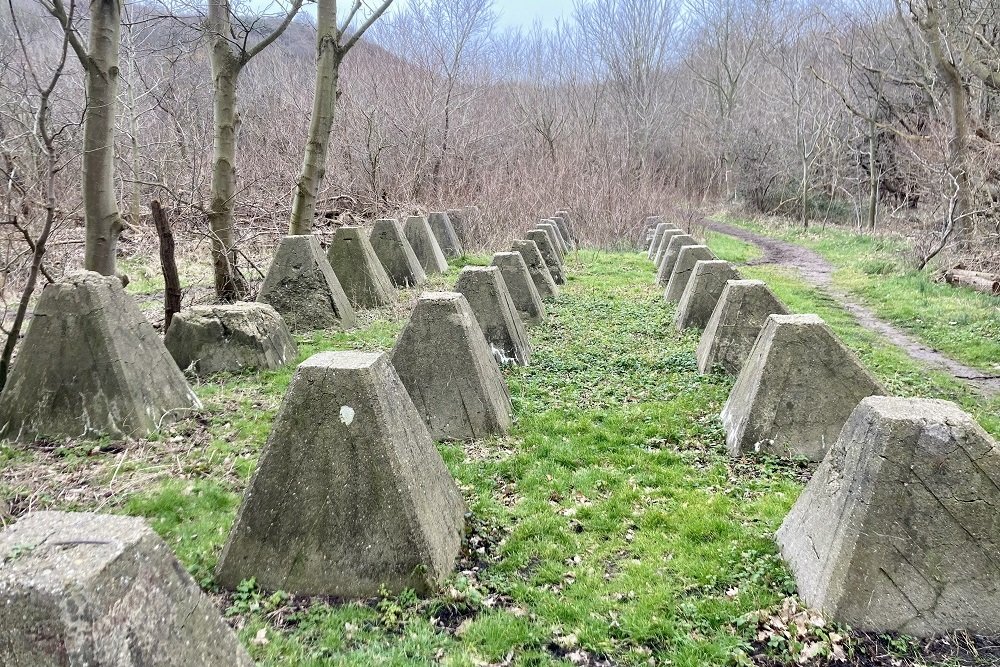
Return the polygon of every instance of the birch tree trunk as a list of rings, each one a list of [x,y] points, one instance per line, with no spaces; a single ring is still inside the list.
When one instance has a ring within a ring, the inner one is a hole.
[[[342,27],[337,26],[337,0],[317,0],[317,71],[312,113],[302,166],[294,191],[289,224],[289,235],[302,235],[311,233],[318,194],[325,175],[330,136],[334,120],[338,90],[339,68],[345,56],[375,21],[388,9],[393,0],[383,0],[345,42],[341,41],[352,21],[362,7],[362,0],[353,0]]]
[[[336,0],[319,0],[317,7],[317,65],[316,82],[310,126],[302,166],[293,197],[289,228],[290,235],[311,234],[318,190],[324,178],[330,134],[334,120],[340,64],[343,56],[338,44],[338,29],[336,21]]]
[[[239,300],[246,294],[247,286],[236,270],[234,243],[234,202],[236,191],[236,138],[239,120],[237,109],[237,80],[243,64],[233,51],[229,38],[231,30],[228,0],[212,0],[209,4],[208,27],[211,32],[212,47],[210,56],[213,80],[213,111],[214,139],[209,224],[211,235],[211,247],[216,295],[218,300],[225,303]]]
[[[115,275],[117,241],[123,226],[114,185],[114,171],[115,163],[114,140],[119,71],[119,52],[121,32],[121,0],[92,0],[91,5],[89,38],[86,58],[81,58],[86,74],[86,87],[87,104],[84,114],[84,135],[82,169],[82,194],[86,231],[84,268],[106,275]]]

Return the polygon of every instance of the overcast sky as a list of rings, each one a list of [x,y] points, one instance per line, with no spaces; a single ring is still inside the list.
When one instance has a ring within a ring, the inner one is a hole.
[[[570,16],[572,12],[573,0],[495,0],[494,5],[500,15],[499,22],[501,26],[514,26],[531,27],[537,20],[547,27],[553,26],[558,18]],[[404,7],[407,0],[396,0],[394,6]]]

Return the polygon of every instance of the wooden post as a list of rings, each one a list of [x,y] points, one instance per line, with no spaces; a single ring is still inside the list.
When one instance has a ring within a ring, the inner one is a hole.
[[[164,313],[165,317],[163,331],[166,332],[174,314],[181,310],[181,290],[175,258],[175,245],[174,238],[165,214],[158,200],[153,200],[150,204],[153,220],[158,236],[160,261],[165,284],[164,301]]]

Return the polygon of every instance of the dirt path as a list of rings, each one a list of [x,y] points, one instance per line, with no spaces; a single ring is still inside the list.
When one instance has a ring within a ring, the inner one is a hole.
[[[878,318],[871,310],[855,301],[845,292],[834,287],[832,282],[833,266],[819,254],[807,248],[788,242],[761,235],[743,228],[705,219],[701,222],[707,229],[731,236],[760,247],[763,257],[747,263],[753,265],[781,265],[795,268],[808,283],[821,289],[835,299],[864,327],[880,334],[907,353],[912,358],[948,373],[986,396],[1000,395],[1000,376],[985,375],[981,370],[966,366],[921,343],[893,325]]]

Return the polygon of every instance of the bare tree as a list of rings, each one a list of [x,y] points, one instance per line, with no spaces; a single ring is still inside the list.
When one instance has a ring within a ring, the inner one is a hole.
[[[289,224],[289,233],[295,235],[311,233],[318,191],[325,175],[326,163],[338,92],[339,70],[345,56],[378,18],[389,8],[393,0],[382,0],[367,18],[348,36],[351,24],[363,6],[361,0],[354,0],[342,24],[337,24],[337,0],[317,0],[317,36],[316,51],[317,71],[312,114],[302,167],[295,187]]]
[[[70,0],[68,5],[62,0],[40,0],[45,9],[60,22],[70,47],[76,54],[86,75],[86,104],[84,114],[84,136],[81,178],[86,235],[84,268],[106,275],[115,275],[117,243],[123,227],[114,182],[115,162],[114,147],[119,71],[122,0],[91,0],[89,17],[90,21],[88,41],[85,45],[74,24],[75,0]]]

